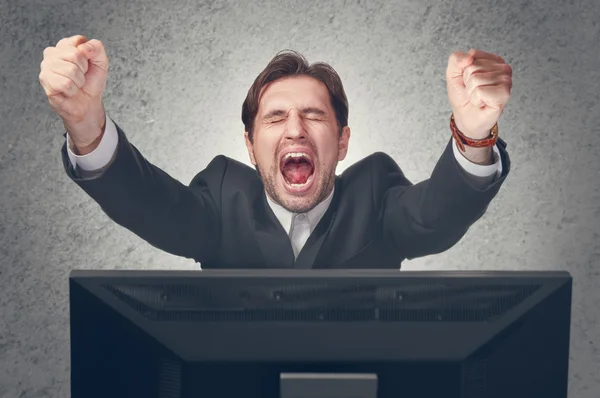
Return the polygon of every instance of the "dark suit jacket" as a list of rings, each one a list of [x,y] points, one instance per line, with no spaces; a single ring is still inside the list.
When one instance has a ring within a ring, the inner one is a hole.
[[[68,176],[92,198],[112,220],[131,231],[152,245],[169,253],[189,258],[201,263],[202,268],[400,268],[402,260],[438,253],[447,250],[460,240],[472,224],[482,216],[509,173],[510,163],[503,140],[498,142],[503,168],[502,176],[490,185],[478,187],[473,177],[466,174],[454,157],[450,139],[430,178],[417,184],[412,184],[392,158],[383,153],[375,153],[349,167],[336,178],[335,192],[330,206],[295,261],[289,238],[267,203],[263,186],[253,168],[224,156],[218,156],[186,186],[149,162],[128,140],[123,130],[117,125],[119,144],[113,161],[100,175],[90,179],[78,177],[68,159],[66,142],[62,149],[63,163]]]

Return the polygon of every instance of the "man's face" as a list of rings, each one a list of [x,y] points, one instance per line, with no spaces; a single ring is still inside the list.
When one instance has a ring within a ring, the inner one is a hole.
[[[348,126],[344,128],[341,136],[328,91],[325,85],[316,79],[306,76],[294,76],[272,82],[263,90],[257,115],[254,122],[253,144],[246,133],[246,143],[252,164],[258,169],[267,193],[273,200],[292,212],[307,212],[328,196],[333,188],[337,163],[346,157],[350,132]]]

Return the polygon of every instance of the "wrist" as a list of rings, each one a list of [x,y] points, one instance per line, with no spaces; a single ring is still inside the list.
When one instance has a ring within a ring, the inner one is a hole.
[[[483,133],[479,132],[479,133],[470,132],[460,121],[455,119],[455,123],[456,127],[464,137],[473,140],[480,140],[485,138],[489,136],[490,135],[490,131],[488,130]]]
[[[98,148],[101,142],[104,135],[104,128],[100,133],[93,141],[89,142],[78,142],[72,139],[70,139],[69,147],[74,154],[78,156],[83,156],[87,155],[91,153]]]
[[[496,144],[498,137],[498,126],[497,122],[489,132],[488,130],[487,136],[483,138],[472,138],[464,133],[457,124],[458,122],[455,120],[453,112],[450,119],[450,128],[458,149],[462,152],[466,152],[468,147],[472,148],[468,153],[479,153],[478,157],[480,157],[487,153],[483,149],[492,147]],[[478,151],[473,152],[476,148]]]
[[[95,112],[95,116],[87,119],[81,122],[74,123],[72,122],[63,121],[64,126],[69,135],[71,145],[69,146],[75,154],[80,156],[88,154],[95,150],[97,148],[103,137],[106,125],[106,115],[102,106],[102,111]]]

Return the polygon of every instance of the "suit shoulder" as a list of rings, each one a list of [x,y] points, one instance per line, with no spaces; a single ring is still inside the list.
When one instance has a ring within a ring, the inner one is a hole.
[[[237,191],[251,191],[260,180],[255,169],[239,161],[223,155],[218,155],[213,158],[203,170],[196,174],[190,185],[208,185],[212,191],[227,192],[232,190]]]
[[[217,155],[209,162],[205,169],[204,169],[197,174],[195,178],[201,178],[211,176],[218,176],[224,179],[226,174],[228,177],[247,178],[253,175],[256,176],[256,173],[254,169],[241,162],[224,155]]]
[[[396,161],[389,155],[383,152],[376,152],[367,156],[346,169],[341,176],[342,186],[349,190],[354,190],[363,191],[366,187],[372,191],[373,195],[376,200],[386,193],[385,192],[394,186],[408,186],[412,184],[405,176],[402,170]]]
[[[374,163],[374,165],[382,167],[389,168],[396,170],[400,170],[400,167],[396,161],[388,154],[384,152],[379,151],[374,153],[370,155],[370,161]]]
[[[375,152],[358,161],[349,167],[342,173],[342,177],[346,178],[350,177],[355,178],[362,175],[370,175],[390,172],[395,173],[402,172],[396,161],[391,156],[384,152]]]

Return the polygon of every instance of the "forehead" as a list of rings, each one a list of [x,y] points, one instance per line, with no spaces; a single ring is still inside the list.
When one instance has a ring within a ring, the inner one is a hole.
[[[331,109],[329,93],[325,84],[318,80],[309,76],[295,76],[281,79],[271,83],[264,88],[261,94],[259,105],[258,113],[262,114],[277,108],[287,109],[293,107],[319,107],[326,111]]]

